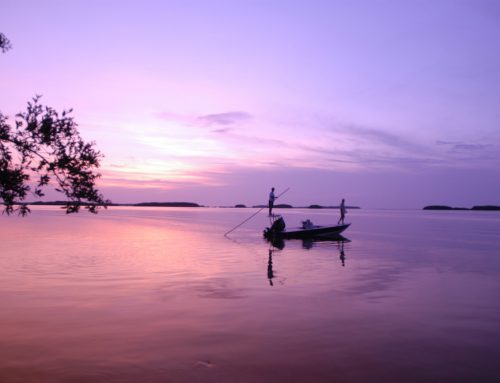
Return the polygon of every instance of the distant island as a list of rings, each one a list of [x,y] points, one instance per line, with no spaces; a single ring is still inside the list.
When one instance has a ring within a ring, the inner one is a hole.
[[[288,204],[276,204],[275,203],[274,208],[293,208],[293,206]],[[266,208],[268,207],[267,203],[266,205],[254,205],[253,208]]]
[[[325,206],[314,204],[309,206],[306,208],[313,209],[338,209],[341,207],[337,206]],[[356,206],[346,206],[346,209],[350,210],[351,209],[360,209],[360,207]]]
[[[139,203],[133,204],[133,206],[152,207],[202,207],[202,206],[196,203],[188,202],[141,202],[143,203]]]
[[[128,206],[149,207],[201,207],[203,206],[196,203],[190,202],[140,202],[142,203],[130,204],[126,204],[110,203],[109,206]],[[35,202],[27,202],[26,205],[49,205],[53,206],[66,205],[69,201],[37,201]],[[82,202],[82,205],[86,205],[88,203]]]
[[[458,207],[452,207],[445,205],[430,205],[424,207],[423,210],[459,210],[464,211],[462,210],[473,211],[500,211],[500,206],[492,205],[483,205],[473,206],[472,208]]]

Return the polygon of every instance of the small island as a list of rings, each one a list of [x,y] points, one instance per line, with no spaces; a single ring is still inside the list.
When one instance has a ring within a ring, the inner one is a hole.
[[[481,205],[473,206],[472,208],[458,207],[453,207],[445,205],[428,205],[423,208],[423,210],[456,210],[465,211],[463,210],[470,211],[500,211],[500,206],[492,205]]]
[[[474,206],[470,209],[472,210],[481,211],[500,211],[500,206],[492,205],[482,205],[478,206]]]
[[[445,205],[430,205],[424,207],[423,210],[469,210],[468,208],[458,207],[453,207]]]
[[[283,208],[287,209],[294,208],[292,205],[286,204],[277,204],[272,207],[274,208]],[[267,205],[254,205],[253,208],[266,208],[269,206]]]
[[[199,204],[190,202],[141,202],[143,203],[139,203],[132,205],[134,206],[149,207],[202,207]]]
[[[306,208],[313,209],[338,209],[341,207],[337,206],[324,206],[316,204],[314,204],[309,206]],[[346,206],[347,211],[348,210],[355,209],[360,209],[360,207],[358,206]]]

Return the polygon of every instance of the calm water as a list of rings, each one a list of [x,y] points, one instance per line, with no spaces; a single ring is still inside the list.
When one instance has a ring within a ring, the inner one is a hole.
[[[500,218],[499,212],[349,211],[348,220],[354,224],[345,232],[346,242],[318,242],[286,241],[283,250],[272,249],[261,237],[261,230],[269,223],[263,213],[226,238],[222,234],[254,212],[250,209],[113,208],[96,216],[85,214],[66,216],[59,209],[39,207],[27,218],[0,216],[0,382],[427,382],[497,382],[500,378]],[[320,224],[337,220],[337,211],[283,210],[288,225],[294,226],[307,217]]]

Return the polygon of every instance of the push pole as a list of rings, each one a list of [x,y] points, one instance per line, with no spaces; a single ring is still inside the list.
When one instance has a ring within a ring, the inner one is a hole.
[[[239,224],[224,234],[224,236],[226,236],[233,231],[251,219],[259,213],[264,209],[267,207],[263,207]],[[275,198],[277,199],[281,197],[281,196],[287,192],[290,188],[289,186],[287,189],[286,189]]]

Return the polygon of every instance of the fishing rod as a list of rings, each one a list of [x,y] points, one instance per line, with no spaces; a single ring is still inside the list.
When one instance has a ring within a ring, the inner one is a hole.
[[[239,224],[224,234],[224,236],[226,236],[233,231],[251,219],[259,213],[264,209],[268,207],[265,206],[261,208],[256,212]],[[277,199],[287,192],[290,188],[291,187],[288,187],[280,194],[275,198]]]

